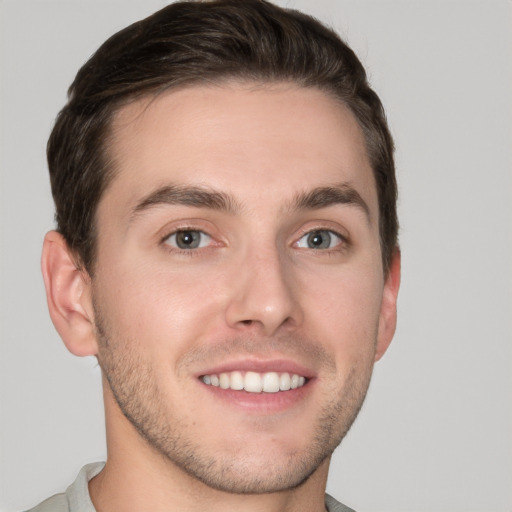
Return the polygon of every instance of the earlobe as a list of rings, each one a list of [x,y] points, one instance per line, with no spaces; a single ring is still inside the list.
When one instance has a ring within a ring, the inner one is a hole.
[[[97,351],[91,294],[91,285],[89,276],[85,271],[78,268],[64,238],[57,231],[51,231],[46,235],[43,246],[41,263],[49,310],[53,323],[69,351],[78,356],[96,355]]]
[[[389,270],[384,287],[379,320],[379,324],[377,344],[376,348],[375,361],[378,361],[384,354],[391,342],[396,328],[397,306],[397,300],[400,283],[401,269],[401,259],[400,250],[397,248],[393,254]]]

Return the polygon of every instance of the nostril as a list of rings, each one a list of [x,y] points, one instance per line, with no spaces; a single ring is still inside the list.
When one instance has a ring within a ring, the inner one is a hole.
[[[254,322],[251,320],[244,320],[240,322],[243,324],[246,325],[250,325]]]

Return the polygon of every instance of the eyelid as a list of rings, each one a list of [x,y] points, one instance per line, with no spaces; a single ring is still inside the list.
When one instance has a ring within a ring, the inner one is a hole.
[[[350,237],[348,230],[344,228],[337,223],[326,221],[315,221],[307,223],[300,228],[295,236],[296,241],[308,234],[317,231],[325,231],[330,232],[341,238],[344,242],[349,243]]]
[[[175,233],[185,231],[196,231],[204,233],[214,238],[217,238],[215,226],[210,222],[202,220],[204,219],[188,218],[177,219],[167,223],[158,230],[158,237],[162,242]]]

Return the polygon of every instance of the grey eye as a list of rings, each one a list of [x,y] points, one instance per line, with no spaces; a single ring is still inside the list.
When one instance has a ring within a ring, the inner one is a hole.
[[[168,237],[165,243],[182,250],[186,250],[202,248],[208,246],[211,240],[210,236],[203,232],[198,230],[179,230]]]
[[[315,230],[308,233],[301,237],[297,243],[297,247],[303,248],[314,249],[329,249],[334,247],[338,245],[342,242],[342,238],[338,235],[332,231],[328,230]]]

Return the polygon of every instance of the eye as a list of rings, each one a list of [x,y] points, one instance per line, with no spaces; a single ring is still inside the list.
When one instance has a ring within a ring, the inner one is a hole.
[[[343,243],[343,239],[341,236],[330,230],[314,230],[304,235],[297,241],[296,246],[300,248],[315,249],[331,249]]]
[[[178,230],[167,237],[164,241],[170,245],[181,250],[185,250],[196,249],[206,247],[211,243],[211,237],[207,234],[198,230],[188,229],[183,230]]]

